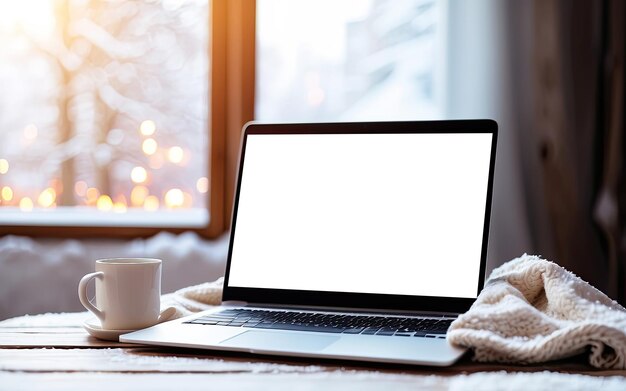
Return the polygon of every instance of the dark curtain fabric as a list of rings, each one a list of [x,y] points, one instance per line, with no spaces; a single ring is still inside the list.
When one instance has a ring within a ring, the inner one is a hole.
[[[602,60],[600,64],[598,82],[602,86],[598,99],[597,125],[601,132],[602,138],[601,151],[603,155],[602,176],[602,184],[595,204],[594,213],[595,219],[604,231],[609,259],[609,291],[617,290],[616,296],[621,303],[626,302],[626,163],[623,158],[626,147],[624,113],[626,107],[624,97],[626,87],[624,54],[626,47],[626,6],[623,0],[606,1],[603,10],[603,41]]]
[[[523,26],[515,25],[516,15],[528,14],[530,33],[527,37],[530,56],[516,63],[519,89],[516,100],[520,125],[518,134],[531,236],[535,251],[567,268],[623,304],[626,300],[626,163],[623,158],[626,147],[624,132],[624,60],[626,12],[623,0],[538,0],[524,5],[513,5],[509,13],[514,28],[511,38],[514,59],[517,51],[523,54]]]

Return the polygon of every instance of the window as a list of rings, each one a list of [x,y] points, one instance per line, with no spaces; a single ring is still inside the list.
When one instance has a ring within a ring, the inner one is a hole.
[[[129,227],[202,228],[209,224],[209,194],[212,190],[209,169],[211,138],[209,104],[210,80],[209,51],[210,28],[209,24],[210,0],[141,0],[132,2],[61,0],[44,1],[27,0],[0,3],[0,83],[3,87],[0,98],[0,226]]]
[[[444,2],[440,0],[409,0],[405,1],[383,0],[317,0],[311,1],[259,0],[257,7],[257,75],[256,118],[265,121],[349,121],[372,120],[434,119],[443,117],[444,87],[442,81],[444,68]]]

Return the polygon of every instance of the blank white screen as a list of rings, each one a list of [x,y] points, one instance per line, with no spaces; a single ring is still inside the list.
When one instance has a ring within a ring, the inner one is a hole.
[[[431,296],[475,298],[477,294],[486,203],[492,134],[378,134],[248,135],[247,141],[230,269],[229,286],[243,287]]]

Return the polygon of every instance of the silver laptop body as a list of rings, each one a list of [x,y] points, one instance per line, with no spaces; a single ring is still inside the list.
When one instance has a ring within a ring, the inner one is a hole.
[[[449,344],[445,337],[447,324],[470,307],[482,287],[484,280],[497,133],[497,124],[489,119],[442,121],[293,124],[246,124],[243,134],[222,305],[214,309],[120,336],[121,342],[278,355],[441,366],[451,365],[464,354],[466,349]]]

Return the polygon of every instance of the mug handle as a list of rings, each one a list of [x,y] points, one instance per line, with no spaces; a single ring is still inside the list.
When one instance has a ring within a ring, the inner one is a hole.
[[[86,289],[87,291],[87,285],[91,279],[96,278],[102,278],[105,274],[102,272],[96,272],[85,275],[80,281],[78,287],[78,293],[79,299],[82,305],[88,310],[95,314],[99,318],[101,322],[104,321],[104,312],[100,310],[88,299]]]

